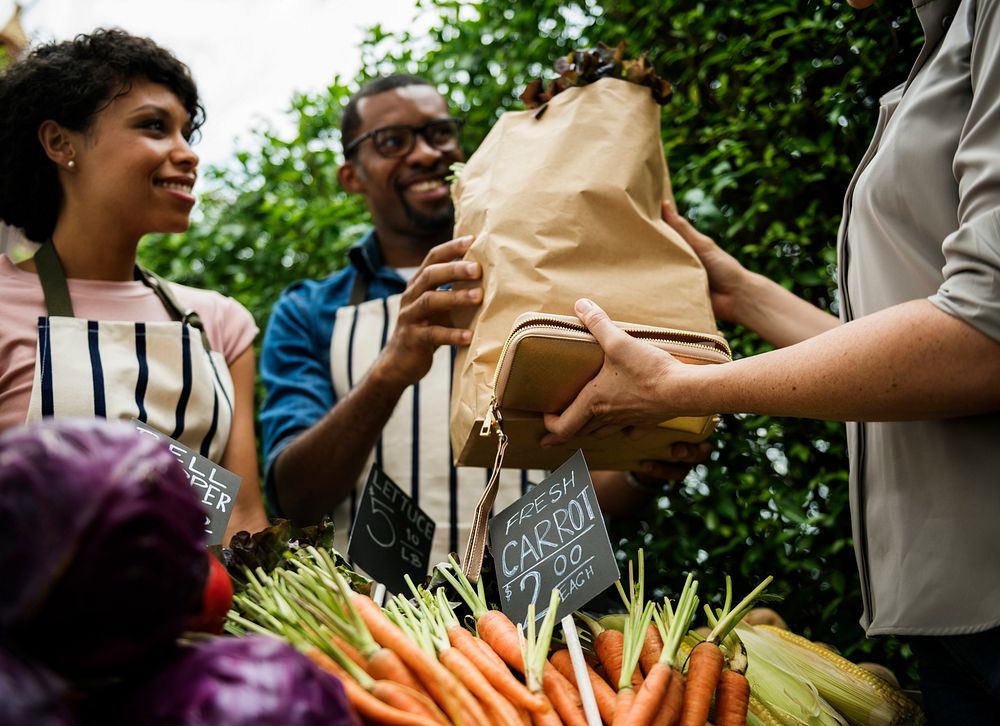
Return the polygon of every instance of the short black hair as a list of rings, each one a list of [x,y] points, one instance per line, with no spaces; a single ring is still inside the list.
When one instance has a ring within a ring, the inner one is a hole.
[[[0,73],[0,220],[23,229],[28,239],[46,241],[54,229],[62,195],[55,165],[46,155],[37,137],[39,127],[45,120],[53,120],[68,129],[84,133],[90,128],[96,115],[116,98],[128,93],[137,78],[166,86],[178,97],[189,116],[193,133],[204,123],[205,114],[188,67],[149,38],[137,37],[119,29],[97,29],[93,33],[77,35],[73,40],[44,44]]]
[[[354,139],[361,125],[361,119],[357,108],[360,101],[365,98],[398,88],[413,85],[434,86],[431,82],[424,78],[408,74],[399,73],[372,79],[365,83],[349,100],[342,113],[340,127],[342,148],[346,149]]]

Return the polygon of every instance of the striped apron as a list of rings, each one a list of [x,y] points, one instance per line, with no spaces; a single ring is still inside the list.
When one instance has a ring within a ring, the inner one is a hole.
[[[454,467],[449,433],[450,403],[454,348],[443,345],[436,350],[431,368],[426,376],[403,393],[371,452],[351,495],[334,513],[337,550],[346,553],[351,524],[373,462],[424,510],[436,525],[430,560],[431,565],[446,561],[450,552],[462,553],[467,543],[476,506],[490,477],[490,470]],[[337,399],[342,399],[367,373],[391,336],[399,312],[401,294],[363,302],[367,286],[359,273],[349,303],[337,311],[330,344],[331,380]],[[544,471],[502,470],[494,510],[499,511],[514,501],[534,483],[543,480]]]
[[[43,244],[34,258],[49,314],[39,318],[34,379],[27,417],[28,423],[46,417],[102,417],[110,419],[138,419],[216,462],[221,460],[231,431],[233,384],[224,356],[212,351],[196,312],[181,310],[165,281],[136,267],[136,276],[153,290],[176,321],[162,322],[85,321],[74,317],[66,279],[52,243]]]

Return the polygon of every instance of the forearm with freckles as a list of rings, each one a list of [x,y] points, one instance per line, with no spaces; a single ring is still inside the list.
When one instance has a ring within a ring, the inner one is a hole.
[[[322,419],[295,439],[279,456],[274,466],[279,503],[285,515],[297,524],[306,525],[318,522],[349,496],[381,432],[405,389],[405,385],[382,373],[383,368],[376,364],[365,378],[333,407]]]
[[[944,312],[925,299],[905,303],[837,327],[793,346],[717,366],[685,366],[662,377],[663,401],[673,401],[680,409],[692,414],[740,412],[834,420],[872,421],[917,420],[973,415],[1000,410],[1000,345],[967,323]]]

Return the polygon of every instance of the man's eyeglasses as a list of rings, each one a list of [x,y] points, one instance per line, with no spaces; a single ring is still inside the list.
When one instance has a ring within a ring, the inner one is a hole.
[[[432,147],[441,151],[450,151],[459,147],[459,132],[465,119],[459,118],[436,119],[420,126],[403,124],[387,126],[369,131],[353,140],[344,150],[345,157],[349,157],[361,143],[370,138],[377,153],[386,158],[399,158],[408,155],[414,147],[418,133]]]

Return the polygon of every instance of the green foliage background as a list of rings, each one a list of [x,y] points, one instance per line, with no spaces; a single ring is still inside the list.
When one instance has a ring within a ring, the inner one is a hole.
[[[210,172],[212,191],[203,198],[202,215],[188,234],[161,238],[144,245],[144,262],[173,279],[228,292],[248,306],[262,327],[279,292],[297,278],[323,276],[343,264],[345,251],[368,221],[361,201],[344,195],[336,183],[338,118],[348,93],[364,78],[401,69],[433,79],[467,121],[465,143],[471,153],[503,110],[520,107],[516,97],[528,79],[547,73],[556,57],[576,48],[626,40],[632,54],[646,50],[659,73],[674,83],[675,95],[663,112],[663,141],[679,206],[695,222],[747,265],[835,313],[834,246],[844,188],[871,135],[880,95],[904,78],[917,50],[919,26],[907,3],[884,2],[860,13],[831,0],[746,0],[742,3],[609,1],[493,0],[482,3],[422,0],[419,12],[432,19],[430,33],[392,35],[373,27],[360,50],[364,68],[356,80],[334,79],[326,93],[293,98],[291,112],[299,131],[291,141],[262,129],[258,149],[239,154],[231,167]],[[726,573],[732,575],[736,592],[745,592],[768,574],[775,575],[776,608],[797,632],[833,644],[855,660],[877,660],[892,666],[908,685],[914,677],[908,648],[891,639],[866,640],[857,622],[861,606],[850,532],[843,425],[829,422],[738,416],[726,417],[711,460],[633,521],[612,523],[612,536],[624,561],[643,546],[652,587],[659,593],[673,593],[689,569],[696,570],[706,592],[722,592]],[[742,329],[724,330],[740,357],[763,351],[766,346]]]

